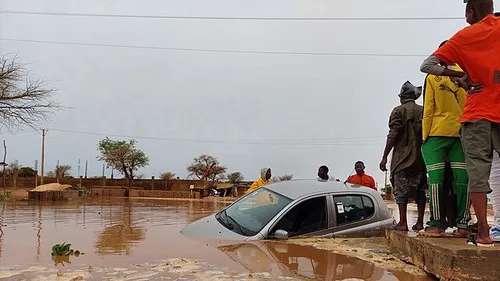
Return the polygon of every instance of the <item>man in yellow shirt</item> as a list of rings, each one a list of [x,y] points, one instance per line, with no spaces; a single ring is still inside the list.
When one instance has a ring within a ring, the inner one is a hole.
[[[250,193],[263,186],[267,184],[268,184],[272,183],[271,178],[272,177],[271,170],[270,168],[263,168],[265,169],[261,169],[261,177],[255,181],[245,193],[246,194]]]
[[[459,235],[468,235],[468,224],[470,220],[468,191],[467,187],[468,177],[465,165],[465,157],[461,142],[459,133],[461,126],[460,121],[467,93],[448,77],[431,75],[426,76],[423,92],[424,106],[422,125],[423,141],[422,150],[423,156],[429,176],[429,187],[430,209],[431,217],[424,232],[431,233],[442,233],[446,227],[440,220],[442,211],[446,207],[444,189],[445,159],[449,158],[453,172],[454,184],[456,188],[457,208],[456,222]],[[453,70],[462,71],[457,65],[448,65],[447,67]],[[444,45],[445,41],[440,46]]]

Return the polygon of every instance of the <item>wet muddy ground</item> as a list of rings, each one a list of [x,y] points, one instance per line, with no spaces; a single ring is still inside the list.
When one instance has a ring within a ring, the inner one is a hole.
[[[354,239],[313,239],[291,240],[286,243],[274,242],[236,243],[232,241],[220,241],[195,239],[182,236],[179,232],[186,224],[222,209],[231,202],[218,199],[190,200],[109,199],[98,198],[54,203],[40,203],[25,201],[0,202],[0,280],[207,280],[343,280],[347,281],[362,280],[388,280],[429,281],[434,279],[414,267],[402,262],[387,249],[384,238]],[[65,242],[70,243],[72,248],[85,254],[54,261],[51,256],[52,245]]]

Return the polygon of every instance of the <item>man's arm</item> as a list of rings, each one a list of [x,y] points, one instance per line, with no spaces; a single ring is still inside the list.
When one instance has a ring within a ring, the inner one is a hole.
[[[388,156],[391,151],[395,145],[399,133],[403,126],[403,119],[400,111],[396,107],[392,112],[389,121],[389,133],[387,137],[382,159],[379,166],[382,171],[387,171],[386,165]]]
[[[449,69],[444,66],[449,64],[456,63],[462,66],[462,58],[463,54],[460,53],[460,46],[468,42],[467,41],[466,28],[457,33],[423,62],[420,69],[424,73],[458,78],[458,84],[470,93],[475,93],[480,92],[484,85],[480,83],[473,83],[470,79],[466,72]]]
[[[352,175],[348,177],[345,182],[348,183],[352,183],[350,184],[354,183],[352,181]]]
[[[420,71],[427,74],[430,74],[438,76],[445,76],[463,78],[466,74],[467,73],[460,71],[456,71],[448,68],[442,65],[446,63],[441,61],[440,61],[438,57],[433,54],[428,57],[428,58],[424,60],[420,67]]]
[[[386,140],[386,143],[382,158],[386,160],[389,154],[395,145],[396,141],[396,139],[388,136]]]
[[[434,96],[435,92],[434,91],[434,87],[435,83],[431,80],[437,76],[431,75],[427,75],[425,79],[423,90],[424,106],[422,124],[422,139],[425,141],[429,137],[432,126],[433,117],[435,109]]]

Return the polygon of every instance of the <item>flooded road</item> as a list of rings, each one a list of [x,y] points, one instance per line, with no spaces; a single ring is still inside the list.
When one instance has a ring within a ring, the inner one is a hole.
[[[188,238],[178,233],[186,224],[220,210],[231,203],[213,199],[197,200],[99,199],[74,200],[67,202],[40,203],[25,201],[0,202],[0,280],[56,280],[104,280],[371,280],[396,280],[425,281],[434,280],[422,274],[414,274],[400,270],[384,269],[385,260],[377,263],[325,249],[321,249],[310,243],[280,243],[276,242],[236,243],[232,241],[219,241]],[[72,248],[84,254],[79,256],[70,256],[66,259],[54,261],[51,256],[52,245],[70,242]]]

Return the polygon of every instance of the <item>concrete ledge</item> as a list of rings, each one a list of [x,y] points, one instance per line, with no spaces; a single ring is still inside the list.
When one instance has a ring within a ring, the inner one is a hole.
[[[407,261],[421,268],[430,274],[437,276],[440,280],[453,281],[495,281],[500,280],[500,244],[493,248],[483,248],[467,245],[464,238],[438,238],[420,237],[412,236],[406,233],[388,230],[386,232],[386,238],[390,246],[394,251],[407,257]]]

